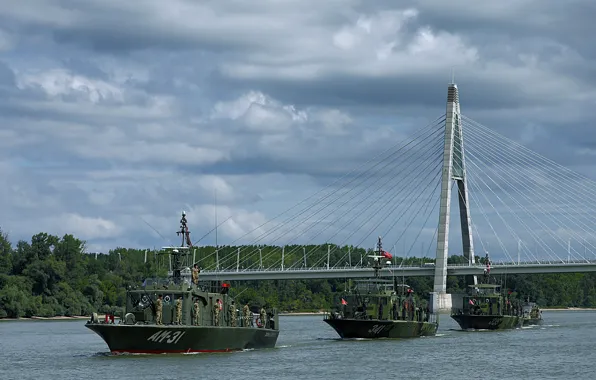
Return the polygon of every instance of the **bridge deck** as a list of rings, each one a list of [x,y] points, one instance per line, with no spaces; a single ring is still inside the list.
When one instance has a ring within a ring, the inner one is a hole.
[[[202,280],[275,280],[350,278],[364,278],[373,276],[373,269],[369,267],[338,267],[332,268],[320,267],[316,268],[265,269],[255,270],[226,270],[218,271],[210,270],[202,271],[200,276]],[[590,272],[596,272],[596,260],[588,262],[547,263],[493,264],[490,275],[515,274],[565,273]],[[381,277],[403,276],[410,277],[419,276],[433,276],[435,272],[434,266],[408,266],[400,267],[396,265],[383,268],[380,272]],[[482,275],[485,267],[479,264],[474,266],[466,265],[447,265],[447,272],[448,276]]]

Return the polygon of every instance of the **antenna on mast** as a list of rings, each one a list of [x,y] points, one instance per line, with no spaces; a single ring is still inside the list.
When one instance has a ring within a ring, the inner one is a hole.
[[[217,195],[216,188],[214,185],[214,203],[215,223],[215,242],[216,250],[218,247],[218,233],[217,229],[218,225],[217,218]]]
[[[184,247],[186,242],[188,247],[192,247],[192,243],[190,239],[190,232],[187,225],[186,215],[185,211],[182,211],[182,216],[180,222],[180,230],[175,233],[180,236],[181,234],[182,238],[182,242],[181,247]]]
[[[454,67],[452,67],[451,70],[451,84],[455,84],[454,79]]]

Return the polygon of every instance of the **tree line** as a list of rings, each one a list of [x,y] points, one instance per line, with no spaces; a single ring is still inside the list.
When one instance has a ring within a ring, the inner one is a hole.
[[[70,316],[89,315],[93,313],[120,312],[126,304],[126,287],[140,284],[148,277],[166,277],[169,265],[166,258],[151,251],[137,249],[117,248],[105,253],[86,253],[85,242],[69,234],[60,237],[45,233],[33,235],[30,242],[21,240],[13,247],[7,235],[0,230],[0,318]],[[345,279],[315,280],[284,280],[232,282],[232,294],[240,302],[277,307],[279,311],[300,312],[324,310],[334,303],[336,292],[343,291],[348,284]],[[528,297],[543,307],[596,307],[596,273],[568,273],[558,274],[511,275],[496,278],[508,289],[523,297]],[[321,246],[287,246],[284,253],[287,264],[303,263],[303,250],[310,252],[307,264],[326,263],[328,254],[332,263],[351,261],[353,265],[365,259],[370,250],[355,247]],[[250,253],[261,249],[261,254],[242,262],[243,266],[263,262],[264,267],[273,266],[280,256],[273,253],[281,247],[269,246],[243,247],[242,252]],[[406,277],[405,282],[413,288],[418,295],[425,295],[432,290],[432,277]],[[199,247],[197,258],[203,258],[201,264],[206,267],[216,262],[215,247]],[[464,278],[448,277],[448,292],[461,292],[465,287]],[[238,247],[226,246],[220,248],[220,257],[233,261]],[[435,261],[429,258],[404,258],[403,265],[416,265]],[[465,259],[460,256],[451,256],[448,263],[462,263]],[[220,262],[221,267],[229,267],[235,263]],[[403,259],[398,257],[395,262],[401,263]]]

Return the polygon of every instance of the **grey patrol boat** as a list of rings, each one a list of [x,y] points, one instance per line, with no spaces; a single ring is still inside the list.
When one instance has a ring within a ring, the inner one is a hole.
[[[379,278],[379,271],[391,257],[389,253],[382,250],[381,236],[379,237],[376,254],[370,256],[373,260],[374,278],[367,280],[356,281],[356,286],[347,290],[339,296],[336,304],[331,312],[325,315],[324,322],[331,326],[342,338],[411,338],[423,336],[434,336],[438,328],[438,314],[430,313],[428,307],[423,307],[414,295],[413,291],[408,285],[402,284],[398,285],[395,277],[391,280]]]
[[[85,326],[99,335],[106,343],[112,353],[172,353],[225,352],[249,349],[274,348],[279,334],[278,312],[274,309],[267,310],[261,309],[258,318],[253,318],[253,313],[247,305],[237,305],[229,294],[230,287],[229,283],[201,283],[192,279],[190,267],[191,254],[194,250],[192,245],[185,215],[183,211],[180,230],[176,233],[182,236],[182,245],[178,247],[164,247],[160,253],[169,255],[173,268],[167,279],[146,279],[142,286],[127,289],[126,296],[127,301],[124,315],[117,324],[112,317],[100,321],[95,312]]]
[[[542,312],[536,303],[530,302],[528,297],[525,303],[524,302],[522,306],[523,320],[523,326],[536,325],[541,324],[543,320],[542,317]]]

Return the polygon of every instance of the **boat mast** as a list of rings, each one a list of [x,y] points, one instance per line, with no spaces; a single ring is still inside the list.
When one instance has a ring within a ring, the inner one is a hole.
[[[379,235],[378,239],[376,255],[375,259],[373,261],[373,266],[375,277],[375,278],[379,278],[380,277],[380,273],[379,272],[382,267],[381,258],[383,255],[381,235],[380,237]]]
[[[484,281],[486,284],[490,283],[490,266],[491,262],[490,261],[488,252],[486,252],[485,259],[485,263],[486,267],[484,270]]]
[[[180,222],[180,230],[175,233],[182,238],[180,249],[173,248],[170,253],[173,257],[173,279],[175,284],[180,283],[181,278],[182,260],[181,255],[188,252],[185,250],[192,248],[192,243],[190,237],[190,232],[187,225],[186,213],[182,210],[182,216]]]
[[[182,237],[181,247],[185,247],[185,242],[189,248],[192,248],[192,243],[190,239],[190,232],[187,225],[186,215],[185,211],[182,211],[182,216],[180,222],[180,231],[176,231],[177,235]]]

